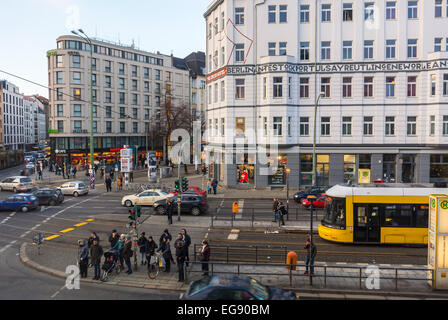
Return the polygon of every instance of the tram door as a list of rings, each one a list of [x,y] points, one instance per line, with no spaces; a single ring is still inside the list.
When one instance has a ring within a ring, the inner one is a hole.
[[[354,242],[361,242],[380,243],[380,222],[379,207],[374,205],[364,204],[354,205]]]

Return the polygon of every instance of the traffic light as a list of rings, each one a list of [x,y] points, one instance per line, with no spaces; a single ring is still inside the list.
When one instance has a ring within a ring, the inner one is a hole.
[[[175,183],[175,189],[178,193],[180,189],[180,185],[179,180],[176,180]]]
[[[182,191],[185,192],[187,190],[188,186],[188,179],[184,177],[182,177]]]
[[[131,209],[130,211],[129,209],[129,214],[130,214],[128,218],[131,220],[135,221],[136,220],[136,216],[135,211]]]
[[[208,170],[206,166],[205,166],[203,167],[202,168],[202,174],[205,175],[207,174]]]
[[[133,209],[136,214],[137,217],[140,217],[141,215],[141,206],[135,205]]]

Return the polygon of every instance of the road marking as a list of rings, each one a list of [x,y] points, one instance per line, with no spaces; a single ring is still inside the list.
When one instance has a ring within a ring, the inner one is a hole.
[[[65,284],[64,286],[55,292],[51,297],[51,299],[52,299],[62,291],[66,286]]]
[[[67,233],[71,231],[75,230],[75,228],[70,228],[66,229],[59,231],[61,233]]]
[[[52,235],[54,236],[50,236],[44,239],[47,241],[60,237],[60,235]]]
[[[12,246],[9,244],[7,245],[1,249],[0,248],[0,253],[2,253],[8,249],[8,248]]]
[[[228,237],[226,238],[229,240],[237,240],[239,235],[240,230],[236,229],[232,229]]]
[[[77,227],[80,227],[89,223],[85,222],[82,222],[84,223],[80,223],[73,226]]]
[[[30,229],[33,230],[34,230],[41,226],[42,225],[39,224],[35,225],[35,226]]]
[[[96,221],[93,219],[87,219],[84,221],[91,222]]]

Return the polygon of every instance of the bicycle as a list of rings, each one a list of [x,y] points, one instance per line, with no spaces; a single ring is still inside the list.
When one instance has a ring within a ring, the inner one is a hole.
[[[164,272],[167,266],[163,263],[162,258],[160,253],[156,253],[150,257],[150,260],[148,264],[148,275],[150,279],[154,279],[158,276],[159,272]]]

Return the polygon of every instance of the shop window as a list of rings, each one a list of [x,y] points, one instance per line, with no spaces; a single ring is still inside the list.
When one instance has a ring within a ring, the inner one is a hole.
[[[286,185],[286,177],[287,159],[287,155],[279,155],[277,161],[278,161],[277,166],[277,170],[270,175],[268,177],[268,184],[271,185]],[[269,158],[269,166],[273,165],[275,163],[275,159],[271,158]]]
[[[349,184],[349,183],[353,183],[355,180],[356,157],[355,155],[344,155],[344,183]]]

